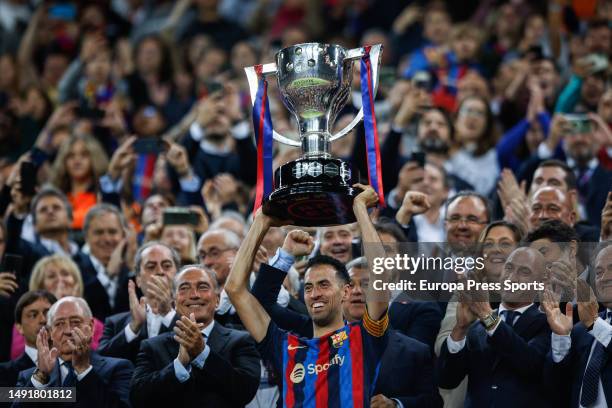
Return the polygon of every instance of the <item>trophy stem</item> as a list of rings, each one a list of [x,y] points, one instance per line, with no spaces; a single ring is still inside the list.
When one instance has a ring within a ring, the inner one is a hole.
[[[312,158],[313,157],[331,157],[330,150],[330,135],[325,133],[313,132],[305,135],[301,138],[303,156]]]

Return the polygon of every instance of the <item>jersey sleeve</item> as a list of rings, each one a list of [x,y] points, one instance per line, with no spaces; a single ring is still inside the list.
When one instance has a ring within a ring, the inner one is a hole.
[[[366,308],[361,325],[363,336],[364,348],[370,355],[369,357],[377,361],[381,359],[388,342],[389,332],[389,322],[388,309],[379,320],[373,320],[369,315]]]
[[[270,321],[267,330],[266,335],[261,342],[257,343],[257,348],[262,358],[272,364],[277,373],[282,373],[283,358],[282,347],[287,337],[287,333],[281,329],[272,321]]]
[[[388,308],[385,312],[382,317],[378,320],[373,320],[369,315],[367,308],[363,318],[363,326],[365,330],[369,335],[379,338],[385,336],[388,330],[389,324],[389,319]]]

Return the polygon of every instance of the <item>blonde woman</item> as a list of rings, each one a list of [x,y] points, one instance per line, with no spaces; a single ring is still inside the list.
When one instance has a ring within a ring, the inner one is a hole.
[[[87,135],[73,135],[62,144],[52,167],[51,178],[52,183],[66,194],[73,209],[73,229],[81,229],[87,211],[97,203],[98,180],[108,169],[108,158],[102,146],[94,137]]]
[[[54,254],[40,259],[35,265],[32,272],[29,283],[29,291],[45,290],[52,294],[58,299],[69,296],[83,297],[84,285],[80,271],[75,263],[69,258],[58,254]],[[25,351],[25,340],[23,336],[18,333],[14,325],[11,349],[11,359],[18,357]],[[101,337],[103,333],[103,323],[94,317],[94,328],[92,344],[92,349],[97,349]]]

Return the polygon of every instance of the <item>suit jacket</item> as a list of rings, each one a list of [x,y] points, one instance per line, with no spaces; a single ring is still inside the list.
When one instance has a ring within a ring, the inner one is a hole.
[[[547,353],[550,347],[550,333],[545,314],[540,312],[537,305],[532,305],[521,316],[512,327],[503,321],[499,323],[493,335],[489,336],[480,322],[476,322],[470,327],[464,348],[457,353],[450,354],[446,340],[443,344],[438,362],[438,368],[440,387],[448,389],[458,387],[466,374],[468,377],[468,389],[464,407],[525,407],[529,406],[546,407],[552,406],[550,396],[544,392],[542,373]]]
[[[87,301],[92,311],[92,314],[101,321],[105,321],[106,317],[122,312],[129,311],[129,300],[128,291],[129,271],[123,267],[119,273],[118,284],[113,307],[111,306],[107,292],[103,286],[97,278],[97,272],[92,263],[88,254],[78,253],[74,258],[75,263],[79,266],[84,282],[84,297]]]
[[[27,353],[23,353],[19,358],[6,362],[0,364],[0,387],[13,387],[16,385],[19,374],[22,371],[35,366],[35,364],[30,358]]]
[[[568,407],[579,407],[579,399],[583,378],[591,351],[593,342],[596,339],[590,334],[582,323],[578,323],[573,328],[571,334],[571,348],[565,358],[556,364],[552,358],[552,352],[548,353],[544,370],[544,377],[546,380],[546,385],[550,392],[559,394],[559,406]],[[608,406],[612,406],[612,343],[611,341],[605,349],[606,353],[601,373],[601,379],[604,391],[604,395]],[[602,319],[605,319],[606,311],[599,314]]]
[[[135,363],[137,355],[140,349],[140,343],[149,337],[147,323],[143,323],[137,337],[128,343],[124,334],[125,327],[129,325],[132,319],[129,311],[110,316],[105,320],[103,334],[97,351],[102,355],[126,359]],[[176,313],[169,328],[162,323],[160,327],[159,334],[172,330],[176,321],[180,316]]]
[[[179,407],[242,407],[252,400],[259,386],[260,374],[260,363],[253,339],[246,333],[226,328],[216,321],[207,342],[211,350],[202,369],[192,366],[189,379],[181,384],[176,377],[173,363],[178,354],[179,344],[173,339],[173,333],[165,333],[142,342],[131,386],[130,397],[134,407],[151,407],[156,406]]]
[[[389,398],[394,398],[400,401],[404,407],[442,407],[442,400],[438,392],[434,379],[434,367],[430,347],[393,329],[390,333],[387,347],[384,352],[381,361],[380,372],[373,395],[382,394]]]
[[[102,408],[113,407],[129,407],[129,384],[133,371],[133,364],[127,360],[101,356],[94,352],[91,355],[90,362],[93,368],[82,380],[76,382],[76,403],[68,402],[64,404],[56,403],[55,406],[64,407]],[[35,367],[20,372],[17,387],[33,387],[31,380]],[[60,374],[59,359],[50,376],[49,387],[61,387],[61,374]],[[39,405],[35,403],[15,403],[12,407],[34,407]]]

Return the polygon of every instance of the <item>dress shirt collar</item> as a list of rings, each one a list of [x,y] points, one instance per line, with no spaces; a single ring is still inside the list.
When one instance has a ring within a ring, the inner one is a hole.
[[[29,357],[36,365],[37,362],[37,349],[29,346],[27,345],[25,345],[25,352]]]

